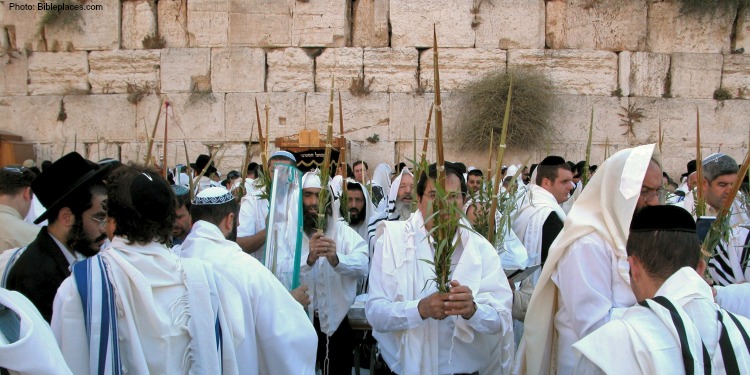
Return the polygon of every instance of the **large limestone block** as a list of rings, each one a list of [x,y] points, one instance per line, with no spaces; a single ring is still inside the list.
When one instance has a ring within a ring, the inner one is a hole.
[[[120,50],[118,51],[92,51],[89,55],[89,80],[91,84],[92,92],[99,94],[118,93],[127,93],[129,84],[150,91],[158,89],[159,79],[160,51],[156,50]]]
[[[708,99],[713,98],[714,91],[720,87],[721,81],[721,72],[723,61],[722,55],[718,54],[706,54],[676,53],[672,55],[672,60],[670,70],[670,94],[675,97],[696,98],[704,98]]]
[[[389,135],[388,139],[399,141],[413,141],[415,128],[418,141],[418,153],[422,151],[422,141],[425,135],[427,120],[430,111],[430,107],[434,99],[434,95],[430,94],[419,95],[408,93],[391,93],[390,98],[389,114],[390,122]],[[458,119],[460,112],[459,96],[453,93],[446,92],[441,95],[442,105],[443,123],[446,142],[449,142],[451,131],[459,131]],[[435,114],[433,113],[430,128],[430,146],[435,141]],[[410,149],[409,154],[414,153]],[[450,144],[445,147],[450,148]]]
[[[554,91],[560,94],[599,95],[610,95],[617,87],[618,56],[615,52],[582,50],[510,50],[508,54],[508,68],[523,69],[532,69],[540,72],[551,80]]]
[[[189,92],[193,83],[197,77],[210,77],[210,49],[206,48],[172,48],[161,51],[161,71],[160,75],[162,92]]]
[[[741,98],[746,99],[750,98],[750,56],[746,55],[726,55],[724,58],[724,63],[722,71],[721,86],[736,98]]]
[[[18,50],[46,51],[46,44],[40,37],[38,30],[39,22],[44,14],[44,11],[36,10],[36,3],[32,2],[8,1],[0,1],[0,21],[5,28],[9,31],[9,43]],[[25,10],[25,5],[30,5],[34,8],[31,10]],[[13,7],[10,6],[13,2]]]
[[[229,33],[228,40],[230,45],[240,45],[270,47],[285,47],[291,45],[292,16],[294,7],[294,0],[230,0],[229,17]]]
[[[499,70],[505,72],[506,51],[498,49],[471,49],[439,49],[439,67],[441,90],[449,91],[459,89],[467,83],[477,79],[486,73]],[[419,72],[421,79],[425,82],[428,91],[434,91],[434,68],[433,49],[421,51]]]
[[[143,45],[142,41],[146,37],[155,33],[157,24],[156,13],[156,5],[153,0],[138,0],[134,1],[127,1],[122,3],[122,48],[127,49],[142,49]]]
[[[224,94],[219,93],[205,94],[169,94],[171,104],[169,108],[168,138],[181,145],[183,139],[199,140],[220,143],[225,140],[225,122],[224,109],[225,101]],[[161,106],[161,99],[157,96],[149,96],[136,105],[136,115],[138,122],[137,139],[146,141],[144,121],[148,127],[148,132],[152,131],[158,111],[164,111],[164,106]],[[157,141],[163,138],[165,115],[162,113],[157,130]],[[190,154],[193,159],[198,156]],[[184,152],[181,148],[179,152]]]
[[[667,78],[669,74],[670,62],[670,56],[666,54],[661,54],[645,52],[632,52],[630,59],[629,82],[630,94],[637,96],[660,97],[667,92]]]
[[[99,7],[95,9],[77,10],[78,16],[69,25],[51,24],[44,27],[44,35],[47,50],[53,52],[57,51],[110,50],[120,48],[120,35],[118,27],[121,19],[120,0],[92,0],[86,2],[85,7]]]
[[[647,33],[647,0],[632,0],[628,1],[612,0],[595,1],[585,0],[573,0],[571,1],[552,1],[546,3],[546,28],[547,45],[553,49],[592,49],[618,51],[639,51],[645,49]]]
[[[365,161],[369,167],[370,173],[372,173],[377,165],[384,162],[392,166],[398,161],[405,162],[410,166],[412,165],[402,158],[399,161],[396,157],[396,148],[397,142],[390,140],[384,140],[382,139],[377,142],[373,143],[366,140],[353,140],[348,143],[349,148],[347,152],[347,163],[351,165],[354,161],[361,160]]]
[[[331,76],[335,76],[335,90],[348,91],[354,82],[361,79],[363,72],[364,53],[362,48],[327,48],[315,60],[316,66],[315,83],[318,91],[329,91],[331,83]]]
[[[544,48],[545,40],[545,9],[543,0],[494,0],[492,1],[474,2],[482,4],[478,7],[476,33],[476,48],[522,49],[537,48]]]
[[[431,47],[433,43],[433,25],[436,26],[439,47],[473,47],[475,43],[475,32],[472,28],[473,16],[471,10],[473,6],[471,1],[457,0],[414,0],[410,1],[392,1],[390,5],[390,19],[392,30],[391,47]]]
[[[628,51],[623,51],[618,54],[618,89],[621,96],[630,96],[630,79],[631,57],[632,53]]]
[[[0,95],[27,95],[27,58],[25,54],[15,51],[10,51],[6,56],[0,57]]]
[[[88,92],[90,89],[88,78],[89,66],[86,52],[55,53],[49,52],[35,52],[28,59],[28,92],[32,95],[65,94],[75,92]]]
[[[295,1],[292,22],[292,45],[302,47],[341,47],[346,46],[350,38],[350,2],[346,0],[318,0],[314,1]]]
[[[628,144],[634,137],[625,135],[627,128],[622,126],[619,114],[623,113],[628,104],[628,98],[569,95],[557,95],[554,101],[549,123],[554,125],[549,135],[549,140],[557,143],[570,144],[570,149],[563,152],[566,159],[575,161],[584,160],[592,109],[594,110],[594,126],[592,136],[592,150],[603,153],[603,146],[609,138],[609,144]],[[540,150],[533,150],[539,153],[539,161],[547,155],[540,155],[545,152],[544,147],[540,147]],[[593,158],[591,164],[600,164],[601,159]],[[642,134],[636,126],[635,131],[637,136]]]
[[[190,45],[200,47],[217,47],[226,46],[228,41],[229,19],[228,13],[229,9],[228,0],[190,0],[187,4],[187,21],[188,33],[190,40]]]
[[[369,83],[371,78],[370,90],[378,92],[413,92],[418,89],[419,85],[417,80],[418,70],[418,51],[413,48],[364,48],[364,74],[366,82]]]
[[[733,42],[732,49],[734,51],[746,51],[750,54],[750,7],[743,6],[739,8],[736,22],[735,35]]]
[[[264,90],[265,70],[265,54],[263,50],[258,48],[242,47],[230,47],[228,48],[214,48],[211,52],[211,81],[213,90],[217,92],[261,92]]]
[[[226,95],[226,129],[227,139],[246,142],[250,140],[252,132],[252,142],[258,142],[258,133],[255,108],[255,101],[257,98],[261,119],[261,124],[264,137],[266,136],[265,108],[268,104],[269,112],[269,129],[271,142],[278,137],[293,135],[305,128],[305,93],[297,92],[285,92],[283,93],[260,93],[256,94],[238,93],[231,93]]]
[[[160,0],[158,3],[158,26],[159,34],[165,39],[167,47],[172,48],[189,47],[189,39],[187,29],[187,0]]]
[[[63,125],[57,122],[62,96],[8,96],[0,98],[0,118],[2,118],[2,129],[9,132],[22,136],[25,141],[34,142],[39,141],[62,142],[63,137],[62,132]],[[56,158],[61,157],[57,153]]]
[[[389,93],[373,93],[360,97],[356,97],[347,92],[341,92],[344,122],[344,132],[348,140],[364,140],[377,134],[380,139],[384,140],[388,137],[389,125]],[[308,93],[306,100],[306,129],[318,129],[324,135],[327,129],[329,106],[329,93]],[[337,97],[334,106],[334,136],[340,136],[338,101]]]
[[[65,134],[69,140],[77,139],[81,148],[82,142],[95,141],[101,137],[113,141],[119,141],[132,140],[136,129],[136,114],[132,106],[127,100],[127,95],[71,95],[64,97],[65,108],[67,115],[65,122]]]
[[[307,54],[305,50],[298,48],[287,48],[269,51],[266,57],[267,68],[266,87],[266,91],[273,92],[295,91],[308,92],[314,91],[314,60]]]
[[[389,0],[358,0],[353,3],[352,36],[352,45],[358,47],[387,47],[389,44],[389,10],[390,4]]]
[[[729,7],[720,7],[714,12],[707,12],[701,15],[685,15],[680,13],[680,2],[655,2],[648,5],[648,23],[647,48],[650,52],[665,53],[679,52],[692,53],[730,53],[730,38],[737,9],[726,9]]]

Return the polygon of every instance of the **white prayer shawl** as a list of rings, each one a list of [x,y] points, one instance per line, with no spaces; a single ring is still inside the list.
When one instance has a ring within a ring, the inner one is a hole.
[[[304,310],[272,273],[253,257],[244,253],[236,243],[225,239],[218,227],[201,219],[194,224],[190,233],[181,246],[174,247],[175,254],[183,258],[196,258],[211,264],[215,270],[237,289],[242,300],[245,335],[245,339],[236,350],[240,374],[287,374],[291,375],[314,374],[317,343],[317,335]],[[294,348],[293,356],[289,351]]]
[[[529,254],[521,241],[512,228],[502,223],[502,214],[499,209],[495,211],[495,227],[496,233],[501,230],[500,226],[503,225],[502,229],[503,241],[496,244],[495,249],[500,257],[504,270],[516,270],[526,268],[529,264]],[[467,199],[463,209],[465,215],[470,207],[473,205],[473,199]]]
[[[0,287],[5,288],[7,284],[7,279],[11,269],[22,253],[26,250],[27,246],[23,246],[18,248],[10,249],[1,253],[0,256],[0,274],[3,276],[0,279]]]
[[[422,319],[416,311],[419,300],[436,292],[435,283],[425,283],[434,277],[434,268],[423,260],[433,260],[433,255],[422,216],[418,211],[407,221],[380,223],[369,296],[366,305],[366,314],[384,358],[392,370],[402,374],[434,374],[477,371],[481,374],[500,374],[509,373],[514,350],[511,316],[512,293],[495,250],[483,237],[465,228],[460,228],[455,240],[460,239],[460,252],[453,254],[459,257],[451,278],[470,288],[478,310],[469,321],[455,315],[442,320]],[[417,316],[410,317],[410,311]]]
[[[73,374],[68,367],[57,345],[52,331],[47,323],[32,303],[20,293],[0,288],[0,305],[5,306],[16,314],[20,321],[20,330],[18,340],[12,343],[8,342],[4,335],[0,332],[0,367],[8,370],[10,374],[37,375],[60,375]]]
[[[339,261],[337,267],[333,268],[325,257],[318,258],[312,268],[306,263],[309,255],[309,236],[303,234],[300,276],[302,283],[308,285],[308,294],[312,300],[310,306],[318,311],[321,332],[329,336],[336,331],[354,302],[356,295],[358,281],[367,275],[369,264],[367,245],[364,240],[343,221],[337,221],[329,224],[325,236],[334,240]]]
[[[747,248],[750,237],[750,230],[743,226],[732,227],[729,242],[722,241],[715,249],[716,253],[708,262],[708,270],[710,275],[717,285],[724,286],[735,284],[744,283],[750,281],[750,248]]]
[[[121,360],[121,367],[129,373],[144,374],[238,374],[234,349],[244,338],[243,320],[233,312],[242,310],[236,290],[213,272],[210,265],[191,259],[178,259],[166,246],[153,242],[147,245],[128,244],[124,238],[115,237],[110,248],[74,267],[87,267],[90,283],[86,286],[79,284],[75,274],[63,281],[55,298],[52,327],[66,361],[75,374],[119,373],[116,363]],[[87,332],[98,332],[106,327],[106,321],[98,319],[107,307],[113,307],[110,312],[115,318],[117,338],[95,335],[88,336]],[[83,309],[79,286],[88,291],[87,310]],[[99,353],[107,353],[105,369],[99,367]],[[100,296],[107,290],[112,291],[111,300],[102,300]],[[91,316],[87,325],[84,318],[85,312]]]
[[[719,306],[724,309],[735,314],[743,316],[750,319],[750,283],[744,283],[740,284],[733,284],[725,286],[714,286],[716,293],[716,301]]]
[[[582,192],[583,188],[583,184],[584,183],[580,182],[576,185],[574,185],[574,189],[573,192],[567,201],[563,202],[561,205],[563,209],[566,214],[569,213],[572,208],[572,207],[579,197]]]
[[[269,203],[267,199],[261,199],[260,196],[264,190],[263,187],[253,191],[248,190],[248,193],[241,200],[239,216],[239,224],[237,230],[237,237],[245,237],[255,235],[266,228],[266,223],[269,211]],[[264,254],[262,246],[259,250],[250,254],[260,261]]]
[[[365,211],[365,217],[358,225],[350,225],[350,228],[357,232],[363,239],[367,240],[368,224],[371,217],[376,214],[376,208],[370,198],[369,193],[366,187],[360,183],[352,179],[347,179],[346,181],[351,184],[355,183],[359,185],[363,192],[365,203],[364,207]],[[337,221],[342,218],[340,209],[341,205],[341,195],[343,191],[343,188],[341,176],[337,176],[331,181],[330,185],[336,197],[334,200],[332,207],[333,220]]]
[[[677,317],[673,317],[668,309],[650,298],[644,302],[650,307],[637,305],[627,309],[621,319],[613,320],[587,336],[572,347],[586,359],[579,362],[576,374],[588,374],[594,366],[607,374],[686,374],[686,365],[692,365],[695,374],[704,374],[704,364],[711,366],[713,375],[726,373],[727,364],[719,344],[719,337],[724,326],[741,374],[750,373],[750,354],[734,318],[746,332],[750,332],[750,321],[743,317],[732,317],[713,303],[712,292],[703,279],[691,268],[685,267],[669,277],[656,293],[656,298],[665,298],[674,306]],[[693,361],[683,362],[683,352],[686,348],[691,354]],[[674,321],[678,317],[684,326],[684,331],[676,327]],[[683,349],[680,336],[683,332],[688,347]],[[710,363],[704,363],[704,344],[708,359]],[[720,312],[722,321],[717,320]]]
[[[522,202],[513,217],[512,225],[513,229],[520,239],[528,252],[529,258],[528,264],[533,265],[541,263],[542,232],[544,223],[551,213],[555,213],[561,221],[565,222],[566,213],[551,193],[543,188],[535,184],[530,184]],[[536,285],[542,270],[538,270],[530,278],[531,285]]]
[[[380,163],[374,170],[373,175],[372,182],[382,187],[384,195],[384,199],[385,203],[382,207],[387,207],[387,198],[390,194],[390,190],[392,186],[391,181],[391,167],[385,163]]]
[[[516,371],[520,373],[537,374],[557,373],[557,330],[555,326],[559,294],[558,287],[551,278],[557,271],[558,262],[564,257],[570,246],[583,238],[593,234],[608,247],[612,255],[612,267],[610,279],[614,286],[629,284],[629,267],[625,248],[634,209],[639,198],[643,180],[651,158],[659,159],[652,144],[619,151],[604,162],[591,180],[566,218],[563,230],[551,246],[547,260],[531,299],[525,321],[525,331],[516,360]],[[584,288],[578,284],[575,288]]]

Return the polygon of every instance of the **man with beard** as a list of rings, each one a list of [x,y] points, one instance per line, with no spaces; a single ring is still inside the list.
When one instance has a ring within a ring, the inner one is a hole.
[[[54,313],[51,326],[66,361],[74,374],[113,374],[118,373],[149,374],[239,374],[235,348],[244,340],[243,314],[252,314],[243,308],[236,289],[208,265],[196,259],[179,259],[167,246],[171,238],[175,213],[175,196],[167,181],[156,170],[122,166],[108,180],[108,220],[114,223],[114,237],[109,247],[95,256],[74,264],[71,276],[60,285],[54,301]]]
[[[175,194],[177,201],[177,205],[175,222],[172,234],[172,241],[174,245],[179,245],[184,241],[191,229],[192,223],[190,209],[191,209],[190,194],[189,189],[181,185],[172,185],[172,189]]]
[[[505,373],[513,354],[511,315],[511,291],[495,249],[485,238],[470,229],[470,224],[461,218],[455,234],[456,248],[451,259],[450,292],[439,293],[433,280],[435,268],[424,260],[434,259],[433,239],[430,234],[434,227],[433,203],[437,196],[437,169],[435,163],[420,178],[416,188],[420,209],[406,221],[395,222],[383,221],[378,228],[379,235],[375,246],[370,277],[369,297],[366,303],[366,315],[385,361],[392,371],[399,374],[424,374]],[[444,188],[447,195],[443,204],[462,209],[467,188],[462,175],[452,163],[446,163]]]
[[[6,270],[7,277],[6,288],[22,293],[31,300],[48,323],[52,316],[52,307],[55,294],[62,281],[70,275],[70,267],[75,261],[97,254],[106,237],[104,230],[107,220],[107,214],[103,204],[107,198],[106,191],[101,181],[102,176],[108,171],[84,160],[78,153],[73,152],[66,155],[48,167],[32,182],[32,189],[47,210],[35,220],[36,224],[48,218],[49,225],[42,228],[34,241],[11,257]]]
[[[388,210],[382,213],[378,213],[370,217],[368,228],[368,242],[370,254],[370,259],[372,259],[372,253],[376,239],[375,237],[377,225],[382,221],[407,221],[413,212],[412,207],[414,179],[412,174],[407,167],[403,167],[398,175],[392,182],[392,187],[389,192],[388,203]]]
[[[324,233],[317,232],[319,196],[322,186],[319,175],[315,172],[308,172],[302,178],[303,206],[304,211],[303,222],[302,264],[300,270],[301,279],[309,286],[314,314],[314,326],[318,335],[317,360],[324,374],[348,374],[352,372],[354,337],[346,315],[355,299],[358,280],[366,276],[368,268],[367,245],[363,239],[342,220],[333,221],[328,214]]]
[[[304,311],[272,273],[253,257],[245,253],[235,242],[239,205],[232,193],[218,187],[210,187],[198,193],[191,208],[193,228],[181,246],[175,247],[174,252],[182,258],[196,258],[208,263],[239,291],[245,310],[253,312],[244,314],[245,339],[237,349],[239,372],[243,374],[287,374],[292,375],[313,374],[315,369],[315,350],[317,342],[315,331]],[[289,348],[294,348],[294,355],[289,355]]]
[[[639,210],[647,206],[659,205],[663,196],[662,171],[658,162],[654,143],[619,151],[604,162],[590,181],[565,219],[564,228],[550,248],[548,257],[530,301],[524,323],[525,330],[517,358],[517,372],[531,374],[571,374],[578,360],[572,349],[573,344],[613,318],[614,308],[633,306],[637,301],[631,289],[626,244],[632,219]]]
[[[367,236],[368,224],[369,219],[374,213],[375,207],[368,198],[368,192],[361,183],[350,180],[346,182],[347,184],[348,206],[350,218],[349,222],[349,226],[355,231],[365,240]]]
[[[483,174],[481,170],[475,168],[468,171],[467,176],[467,185],[470,196],[475,196],[482,187],[483,181]]]

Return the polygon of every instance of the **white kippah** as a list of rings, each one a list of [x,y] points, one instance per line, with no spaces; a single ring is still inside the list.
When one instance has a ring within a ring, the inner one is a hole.
[[[303,175],[302,182],[302,189],[314,188],[321,189],[322,187],[319,172],[316,168],[316,170],[308,172]]]
[[[195,205],[217,205],[226,203],[235,199],[232,193],[221,187],[208,187],[197,194],[193,203]]]

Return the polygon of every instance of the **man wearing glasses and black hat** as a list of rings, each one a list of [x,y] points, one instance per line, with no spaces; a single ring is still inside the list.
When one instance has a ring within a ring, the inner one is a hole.
[[[86,161],[80,154],[73,152],[64,156],[51,165],[32,182],[32,189],[47,210],[36,219],[35,224],[48,219],[49,225],[41,228],[35,240],[12,256],[8,264],[4,277],[7,289],[16,290],[30,299],[48,323],[51,319],[53,301],[58,288],[62,282],[70,273],[70,266],[77,260],[94,255],[98,252],[106,237],[104,231],[107,221],[105,203],[107,196],[102,180],[108,169]]]
[[[39,231],[39,227],[24,221],[24,217],[28,214],[32,203],[33,196],[31,185],[35,175],[31,170],[21,166],[7,166],[0,169],[0,252],[17,247],[24,246],[33,241]]]

